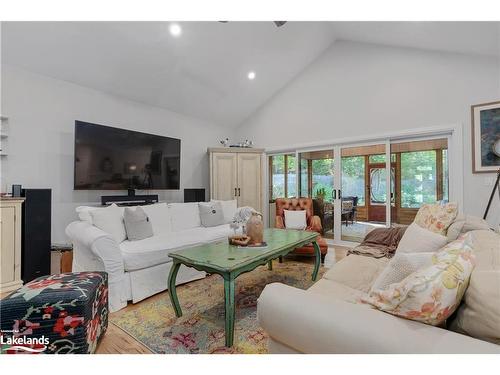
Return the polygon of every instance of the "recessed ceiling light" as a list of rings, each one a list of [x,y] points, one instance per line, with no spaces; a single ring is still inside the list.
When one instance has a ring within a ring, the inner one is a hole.
[[[250,71],[247,76],[249,80],[254,80],[256,76],[256,73],[254,71]]]
[[[169,30],[171,35],[175,37],[177,37],[181,35],[182,31],[182,29],[180,25],[175,23],[171,24],[170,23]]]

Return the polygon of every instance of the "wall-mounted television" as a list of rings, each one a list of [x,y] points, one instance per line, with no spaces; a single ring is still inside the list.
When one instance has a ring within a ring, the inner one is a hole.
[[[75,121],[74,190],[118,190],[137,189],[142,190],[179,189],[180,181],[180,159],[181,141],[178,139],[122,129],[79,121]]]

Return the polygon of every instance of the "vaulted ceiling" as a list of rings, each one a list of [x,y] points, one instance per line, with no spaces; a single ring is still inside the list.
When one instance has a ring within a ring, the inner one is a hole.
[[[170,22],[2,22],[2,62],[45,75],[89,87],[136,101],[205,119],[221,125],[236,126],[253,113],[338,39],[432,50],[500,57],[499,23],[450,22],[289,22],[279,28],[271,22],[233,22],[228,23],[212,22],[179,22],[183,33],[175,38],[169,31]],[[250,71],[256,72],[255,80],[249,80],[247,76]]]

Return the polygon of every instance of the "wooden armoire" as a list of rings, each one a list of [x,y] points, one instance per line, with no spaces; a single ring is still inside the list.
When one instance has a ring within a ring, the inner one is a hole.
[[[249,206],[260,212],[263,210],[264,184],[264,149],[250,148],[209,148],[208,150],[210,161],[210,195],[211,199],[224,200],[237,200],[238,207]]]

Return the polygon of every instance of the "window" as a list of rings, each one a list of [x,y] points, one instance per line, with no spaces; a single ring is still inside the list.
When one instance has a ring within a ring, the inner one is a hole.
[[[290,198],[292,197],[296,197],[297,196],[296,191],[297,187],[296,180],[296,159],[295,155],[287,155],[286,158],[287,169],[287,173],[286,180],[287,190],[285,195]]]
[[[384,154],[377,154],[375,155],[369,155],[369,163],[372,164],[381,163],[385,163],[386,161],[386,155]],[[396,160],[396,156],[393,152],[391,155],[391,162],[395,162]]]
[[[357,206],[365,206],[365,156],[354,156],[352,157],[342,157],[342,192],[343,196],[351,196],[358,197]]]
[[[422,204],[435,202],[437,198],[436,167],[436,149],[427,151],[405,152],[401,153],[401,207],[406,208],[419,208]]]
[[[283,154],[281,155],[269,156],[270,176],[270,198],[273,202],[276,198],[291,197],[296,197],[296,159],[294,154]]]
[[[314,159],[311,164],[312,168],[312,197],[315,198],[322,197],[326,201],[331,202],[333,197],[333,185],[334,163],[334,158],[325,158],[323,159]]]
[[[443,187],[443,194],[442,199],[446,201],[450,200],[449,199],[449,194],[448,189],[449,191],[448,183],[449,185],[448,177],[449,179],[448,160],[448,154],[447,149],[443,149],[442,152],[442,165],[443,177],[442,181]]]
[[[284,155],[278,155],[274,156],[270,156],[271,176],[270,193],[272,201],[273,200],[279,197],[284,197],[284,192],[285,188],[284,181]]]

